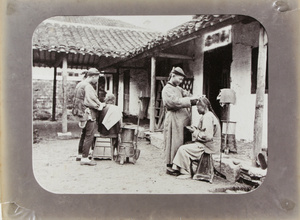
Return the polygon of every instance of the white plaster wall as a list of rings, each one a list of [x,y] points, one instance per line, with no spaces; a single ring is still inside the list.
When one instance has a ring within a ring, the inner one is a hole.
[[[32,79],[52,80],[54,80],[54,68],[44,67],[32,67]],[[87,70],[79,69],[67,69],[68,72],[76,73],[79,75],[77,76],[68,76],[67,79],[69,81],[81,81],[83,77],[83,75],[81,75],[82,72]],[[57,76],[57,80],[59,81],[62,80],[62,76]],[[61,72],[62,70],[61,68],[57,68],[57,72]]]
[[[236,104],[230,107],[230,121],[236,121],[236,139],[244,139],[248,141],[252,141],[253,139],[255,109],[256,95],[251,93],[251,47],[247,45],[239,44],[233,44],[233,61],[231,67],[231,87],[236,93]],[[268,96],[266,93],[265,98],[264,110],[263,125],[263,143],[264,147],[267,147],[267,114],[268,110],[267,106],[268,100]]]
[[[247,37],[248,32],[243,29],[243,33],[246,32],[245,36],[238,38],[239,42],[236,45],[234,42],[232,46],[233,50],[233,61],[231,65],[231,87],[236,93],[237,101],[235,105],[231,105],[230,116],[230,120],[237,122],[236,127],[236,139],[244,139],[248,141],[253,141],[254,120],[256,95],[251,93],[251,48],[250,44],[256,44],[255,39],[257,33],[252,33],[251,42]],[[196,46],[190,49],[195,51],[195,61],[189,61],[189,66],[194,76],[194,87],[193,94],[198,95],[203,93],[203,61],[202,38],[195,39]],[[265,98],[264,112],[263,119],[263,146],[267,147],[268,104],[268,96],[266,93]],[[199,116],[195,107],[192,108],[192,124],[198,124]],[[235,32],[241,31],[241,28],[249,29],[249,27],[243,27],[243,25],[238,25],[238,27],[233,29]],[[246,45],[243,45],[240,41],[247,41]],[[255,29],[253,24],[251,24],[250,28]]]
[[[195,57],[194,61],[189,61],[189,66],[194,77],[193,91],[193,95],[195,96],[199,96],[203,94],[203,61],[202,42],[202,37],[201,37],[194,40],[193,44],[190,44],[190,50],[194,50],[194,57]],[[192,106],[192,124],[196,126],[197,126],[200,118],[200,115],[198,114],[196,106]]]
[[[134,70],[130,71],[130,88],[129,107],[129,113],[132,115],[138,115],[139,111],[139,105],[138,101],[140,96],[145,97],[150,97],[150,83],[148,80],[148,75],[146,71],[137,70]]]

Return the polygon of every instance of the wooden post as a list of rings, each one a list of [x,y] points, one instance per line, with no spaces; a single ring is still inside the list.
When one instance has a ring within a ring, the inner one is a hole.
[[[155,126],[155,92],[156,74],[156,59],[155,57],[151,57],[151,84],[150,101],[149,109],[150,117],[150,132],[154,132]]]
[[[67,58],[65,57],[63,58],[62,69],[62,93],[63,97],[62,108],[62,133],[66,133],[67,131],[67,87],[67,75],[68,77],[67,68]]]
[[[253,149],[252,166],[256,166],[257,157],[260,152],[261,152],[262,146],[263,121],[264,104],[265,86],[266,71],[267,59],[267,37],[264,29],[261,25],[260,29],[259,38],[258,66],[257,75],[257,80],[256,101],[255,111],[254,128],[254,145]]]
[[[57,67],[54,67],[54,73],[53,88],[53,93],[52,108],[52,121],[55,121],[56,119],[55,114],[56,116],[56,92],[57,76]]]
[[[117,68],[117,72],[113,74],[113,94],[114,94],[116,99],[116,103],[114,104],[118,105],[118,101],[119,85],[119,68]]]

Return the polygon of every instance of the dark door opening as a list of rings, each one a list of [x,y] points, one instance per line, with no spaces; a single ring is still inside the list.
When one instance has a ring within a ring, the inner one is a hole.
[[[218,48],[208,51],[204,53],[204,83],[203,92],[210,101],[213,108],[220,120],[225,120],[227,115],[228,111],[225,107],[221,108],[219,101],[216,99],[221,89],[226,88],[230,88],[230,72],[232,60],[232,45],[230,45]]]
[[[130,72],[131,71],[127,70],[125,71],[124,72],[124,76],[123,80],[124,86],[124,97],[123,101],[124,99],[123,110],[124,112],[129,114],[129,99],[130,93],[129,95],[130,87]]]

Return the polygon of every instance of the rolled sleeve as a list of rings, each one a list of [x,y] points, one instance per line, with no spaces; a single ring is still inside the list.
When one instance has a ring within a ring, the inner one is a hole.
[[[85,94],[84,103],[87,107],[91,108],[98,109],[101,104],[101,103],[98,98],[96,94],[96,92],[92,86],[90,85],[89,85],[85,87]]]
[[[191,107],[190,97],[178,97],[171,93],[172,92],[165,91],[167,92],[163,93],[163,100],[166,107],[169,108],[175,109]]]

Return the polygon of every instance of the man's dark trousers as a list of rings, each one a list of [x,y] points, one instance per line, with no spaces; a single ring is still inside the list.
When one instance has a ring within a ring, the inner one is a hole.
[[[83,145],[82,157],[84,158],[88,157],[89,153],[89,151],[92,145],[94,140],[94,136],[96,129],[96,121],[94,121],[88,120],[85,127],[86,131],[85,137]]]

